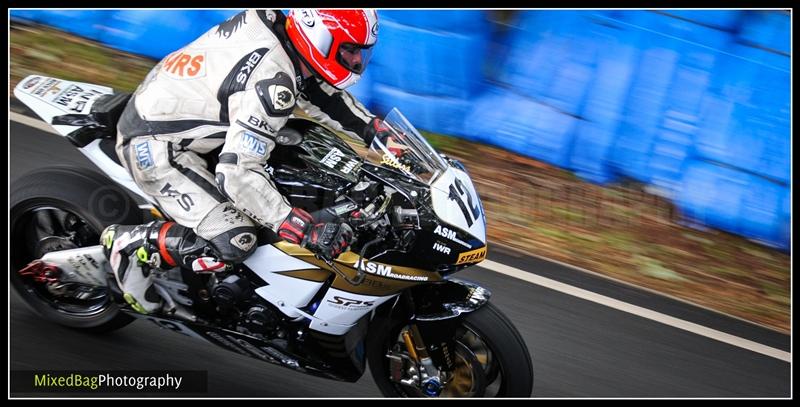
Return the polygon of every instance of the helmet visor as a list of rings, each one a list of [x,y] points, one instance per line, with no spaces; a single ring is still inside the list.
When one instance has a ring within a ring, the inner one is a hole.
[[[352,72],[358,74],[362,74],[368,64],[372,54],[372,45],[368,46],[350,43],[342,43],[340,46],[336,57],[338,62],[347,69]]]

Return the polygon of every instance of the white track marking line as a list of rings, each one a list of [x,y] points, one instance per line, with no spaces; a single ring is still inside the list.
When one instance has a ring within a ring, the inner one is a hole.
[[[791,362],[791,353],[777,349],[700,325],[618,300],[566,284],[509,266],[489,260],[485,260],[477,266],[492,271],[548,288],[556,291],[600,304],[618,310],[629,313],[722,342],[778,359],[787,362]]]
[[[509,266],[489,260],[485,260],[477,266],[492,271],[548,288],[573,296],[590,301],[687,331],[735,346],[791,363],[791,353],[770,347],[742,338],[686,321],[664,314],[575,287]],[[54,134],[59,134],[49,125],[38,119],[33,118],[14,112],[9,112],[9,119]]]
[[[27,126],[32,127],[47,132],[55,134],[60,135],[52,126],[37,118],[32,118],[28,116],[15,112],[9,111],[9,120],[18,122]]]

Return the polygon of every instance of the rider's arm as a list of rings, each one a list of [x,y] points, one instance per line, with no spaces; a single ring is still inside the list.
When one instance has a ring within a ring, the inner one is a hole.
[[[223,148],[219,156],[219,163],[216,167],[216,181],[221,192],[239,209],[257,222],[275,230],[289,214],[292,208],[285,198],[278,191],[264,167],[271,152],[275,146],[274,138],[278,130],[284,126],[295,105],[295,90],[292,77],[284,72],[279,71],[273,77],[256,82],[255,87],[232,96],[239,100],[231,100],[230,106],[239,108],[231,111],[231,121]]]
[[[369,145],[368,127],[375,116],[346,90],[339,90],[323,82],[313,81],[307,81],[306,87],[297,102],[298,106],[313,118],[334,130],[342,132],[353,138],[364,140]]]

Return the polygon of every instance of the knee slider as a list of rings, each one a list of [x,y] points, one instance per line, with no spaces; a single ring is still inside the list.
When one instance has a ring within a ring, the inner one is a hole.
[[[195,229],[199,236],[211,243],[218,255],[219,260],[229,262],[241,262],[251,254],[256,249],[256,230],[254,222],[237,209],[229,202],[224,202],[212,210]]]
[[[243,261],[253,253],[257,247],[256,242],[256,227],[248,226],[236,228],[225,232],[211,239],[210,242],[213,246],[221,261],[239,263]]]

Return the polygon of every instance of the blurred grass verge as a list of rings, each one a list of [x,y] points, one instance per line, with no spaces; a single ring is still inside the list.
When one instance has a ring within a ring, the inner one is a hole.
[[[788,333],[790,325],[790,256],[739,237],[714,230],[700,231],[682,226],[678,212],[671,203],[644,191],[643,185],[633,183],[602,187],[580,181],[570,172],[504,150],[443,135],[423,132],[434,147],[464,163],[473,178],[485,208],[490,246],[508,248],[521,254],[531,254],[551,258],[663,293]],[[9,97],[20,79],[35,73],[71,80],[108,85],[120,91],[132,92],[157,61],[105,48],[91,41],[48,28],[12,23],[10,27],[10,76]]]

